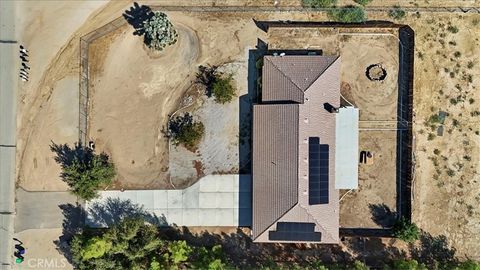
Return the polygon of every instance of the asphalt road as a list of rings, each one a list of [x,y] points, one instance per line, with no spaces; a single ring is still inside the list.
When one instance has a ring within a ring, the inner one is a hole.
[[[18,49],[19,44],[16,43],[15,29],[14,25],[15,19],[15,1],[0,1],[0,227],[0,269],[10,269],[13,259],[13,240],[14,200],[15,162],[16,140],[16,119],[17,87],[18,81],[17,74],[19,66]]]

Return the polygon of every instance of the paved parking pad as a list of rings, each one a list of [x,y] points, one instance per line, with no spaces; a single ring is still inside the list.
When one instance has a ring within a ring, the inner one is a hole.
[[[112,215],[112,213],[101,213],[100,209],[127,208],[123,216],[137,214],[131,209],[136,209],[158,218],[160,225],[195,226],[235,226],[244,227],[251,226],[251,175],[207,175],[191,186],[182,190],[138,190],[116,191],[102,191],[99,198],[86,203],[87,214],[86,223],[92,227],[107,227],[110,219],[102,217]],[[117,215],[123,209],[115,209]],[[98,207],[104,205],[106,207]]]

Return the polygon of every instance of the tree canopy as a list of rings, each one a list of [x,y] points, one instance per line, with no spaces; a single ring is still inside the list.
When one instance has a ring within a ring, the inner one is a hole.
[[[402,217],[394,224],[393,229],[393,235],[398,238],[406,242],[412,242],[419,239],[420,235],[420,229],[413,223]]]
[[[86,200],[89,200],[97,197],[97,190],[101,187],[110,184],[115,176],[115,168],[112,162],[109,161],[108,155],[104,153],[96,154],[90,148],[77,144],[72,148],[65,144],[61,145],[51,144],[51,150],[57,154],[56,161],[61,164],[62,170],[61,176],[63,181],[67,183],[72,193]]]
[[[233,85],[233,80],[231,75],[227,75],[229,76],[222,76],[224,77],[219,76],[214,80],[212,90],[212,94],[214,97],[216,102],[222,104],[228,103],[232,101],[234,96],[235,96],[235,89]]]
[[[187,149],[193,150],[197,146],[204,134],[205,130],[204,126],[202,122],[194,121],[192,115],[188,113],[184,113],[186,114],[178,116],[169,120],[168,127],[167,136],[171,138],[175,145],[183,144]]]
[[[144,218],[138,217],[124,219],[119,223],[101,232],[97,232],[85,231],[81,234],[76,234],[70,244],[70,249],[72,254],[74,266],[81,270],[86,269],[106,270],[115,269],[148,269],[152,270],[167,269],[182,269],[186,268],[207,269],[225,269],[226,265],[224,260],[223,253],[220,246],[214,246],[211,248],[190,246],[185,240],[165,240],[154,225],[145,222]]]

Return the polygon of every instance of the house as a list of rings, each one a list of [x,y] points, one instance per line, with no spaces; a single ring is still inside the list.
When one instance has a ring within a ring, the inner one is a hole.
[[[339,243],[339,189],[352,189],[358,187],[358,121],[359,113],[357,108],[341,106],[340,81],[340,68],[341,58],[337,56],[298,55],[265,56],[262,74],[262,82],[261,102],[253,106],[253,117],[252,202],[252,237],[255,242],[294,242]]]

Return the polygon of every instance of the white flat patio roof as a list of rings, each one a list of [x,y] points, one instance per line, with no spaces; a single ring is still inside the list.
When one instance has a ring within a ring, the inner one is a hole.
[[[358,172],[359,138],[359,112],[358,108],[350,107],[342,107],[336,115],[336,125],[335,168],[335,189],[358,189]]]
[[[146,211],[150,216],[158,217],[158,225],[197,226],[251,226],[251,175],[209,175],[202,178],[192,186],[182,190],[137,190],[115,191],[100,191],[100,197],[86,203],[87,214],[86,219],[86,224],[92,227],[108,227],[110,221],[138,213],[135,208]]]

